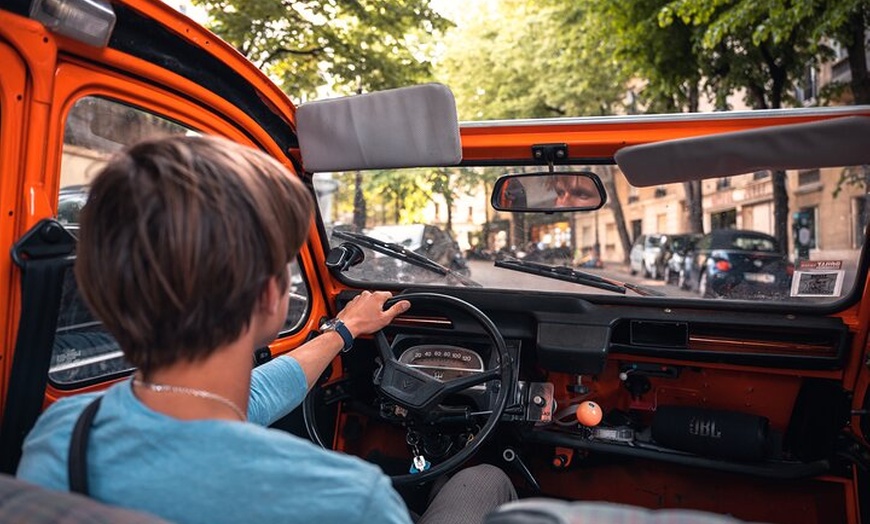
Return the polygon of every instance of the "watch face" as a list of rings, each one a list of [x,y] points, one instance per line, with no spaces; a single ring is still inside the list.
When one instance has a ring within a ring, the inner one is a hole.
[[[326,321],[321,325],[320,330],[322,331],[326,331],[335,330],[337,325],[338,321],[337,319],[331,319]]]

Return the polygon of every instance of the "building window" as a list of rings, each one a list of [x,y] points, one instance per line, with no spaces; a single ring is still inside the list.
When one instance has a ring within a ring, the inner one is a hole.
[[[655,198],[660,198],[664,197],[667,193],[667,188],[664,186],[657,186],[654,194]]]
[[[811,170],[804,170],[798,172],[798,185],[801,186],[811,185],[820,183],[820,169],[813,169]]]
[[[736,227],[736,209],[732,209],[716,213],[712,213],[710,217],[711,219],[711,230],[724,229],[732,229]]]
[[[805,71],[802,79],[799,80],[795,90],[795,95],[798,102],[802,105],[811,105],[815,103],[818,92],[818,73],[815,67],[808,66]]]
[[[770,177],[770,172],[768,171],[758,171],[760,172],[755,172],[753,175],[753,181],[762,180]]]
[[[639,201],[638,191],[636,187],[632,186],[629,186],[628,201],[629,204],[631,204]]]
[[[631,239],[633,243],[642,233],[642,220],[631,220]]]
[[[716,189],[719,190],[726,189],[731,187],[731,182],[730,177],[722,177],[716,180]]]

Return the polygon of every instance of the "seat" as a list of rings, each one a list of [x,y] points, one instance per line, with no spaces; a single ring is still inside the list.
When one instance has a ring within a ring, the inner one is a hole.
[[[625,505],[603,502],[569,502],[551,499],[525,499],[503,505],[488,515],[484,524],[744,524],[744,522],[728,516],[687,509],[663,509],[655,510]]]
[[[167,522],[147,514],[108,506],[80,495],[64,492],[51,491],[28,483],[3,473],[0,477],[0,522],[7,524],[39,524],[43,523],[64,524],[158,524]]]

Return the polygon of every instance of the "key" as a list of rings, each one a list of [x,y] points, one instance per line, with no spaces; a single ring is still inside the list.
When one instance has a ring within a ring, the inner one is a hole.
[[[410,468],[409,473],[414,474],[427,470],[431,467],[431,463],[426,460],[423,455],[416,455],[413,459],[412,464]]]

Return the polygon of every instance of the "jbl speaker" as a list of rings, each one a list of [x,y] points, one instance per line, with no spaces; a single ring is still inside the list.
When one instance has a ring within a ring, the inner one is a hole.
[[[652,422],[652,437],[660,445],[704,456],[746,461],[755,461],[762,460],[767,456],[769,424],[768,418],[738,412],[711,410],[685,406],[663,406],[658,408]]]

